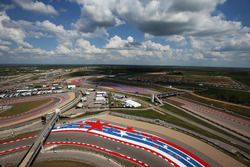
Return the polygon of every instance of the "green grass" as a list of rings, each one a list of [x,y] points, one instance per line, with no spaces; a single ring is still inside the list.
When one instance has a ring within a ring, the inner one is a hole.
[[[81,162],[66,160],[49,160],[51,161],[46,161],[38,162],[33,164],[32,167],[80,167],[78,166],[85,167],[93,167],[95,166],[91,165]]]
[[[24,102],[13,104],[12,108],[9,109],[1,113],[0,112],[0,116],[9,116],[22,113],[27,111],[33,108],[37,107],[50,101],[50,99],[44,99],[35,101]]]
[[[123,107],[122,102],[113,98],[111,93],[108,94],[109,107],[112,108],[119,108]]]
[[[167,114],[163,115],[151,109],[147,110],[125,110],[113,111],[111,112],[116,112],[131,115],[148,118],[153,119],[160,119],[172,124],[188,129],[193,130],[193,131],[204,135],[212,138],[216,138],[216,136],[208,132],[207,132],[200,128],[192,125],[177,118],[171,115]]]
[[[246,105],[250,106],[250,92],[239,91],[235,90],[222,89],[214,88],[209,88],[205,91],[195,92],[198,94],[202,96],[208,97],[211,98],[220,100],[234,103],[239,104]]]
[[[245,108],[229,104],[227,104],[223,103],[210,100],[201,98],[198,97],[188,93],[181,95],[186,98],[200,102],[206,104],[211,105],[211,104],[216,107],[223,108],[221,109],[226,109],[240,115],[250,118],[250,109]]]

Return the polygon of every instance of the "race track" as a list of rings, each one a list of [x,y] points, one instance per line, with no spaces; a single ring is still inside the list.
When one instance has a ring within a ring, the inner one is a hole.
[[[97,120],[93,120],[89,121],[82,121],[70,124],[61,125],[54,128],[45,145],[77,145],[83,147],[89,147],[124,159],[129,160],[142,166],[188,166],[206,167],[210,165],[201,159],[197,156],[177,145],[168,141],[161,137],[148,133],[136,130],[132,128],[128,127],[124,127]],[[34,137],[31,136],[24,139],[16,140],[12,142],[2,143],[0,154],[6,154],[10,152],[24,149],[29,148],[31,144]]]
[[[0,117],[0,123],[1,121],[0,127],[3,127],[8,126],[22,122],[24,122],[28,120],[33,119],[50,111],[72,100],[72,96],[71,93],[63,93],[61,94],[57,94],[41,96],[35,96],[22,98],[13,100],[10,104],[13,104],[23,102],[29,102],[29,100],[32,104],[32,101],[40,100],[45,99],[49,99],[49,102],[33,108],[29,110],[19,114],[7,116],[4,116]]]
[[[212,121],[223,126],[236,132],[240,133],[245,136],[250,137],[250,121],[230,114],[225,112],[220,111],[213,108],[208,107],[191,101],[176,97],[170,97],[169,100],[176,102],[181,107],[195,113]]]

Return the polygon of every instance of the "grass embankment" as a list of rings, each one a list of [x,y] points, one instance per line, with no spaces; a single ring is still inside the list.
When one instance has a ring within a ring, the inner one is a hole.
[[[9,109],[1,113],[0,112],[0,116],[9,116],[19,114],[27,111],[33,108],[37,107],[46,103],[50,101],[50,99],[44,99],[35,101],[22,102],[14,104],[13,104],[12,108]]]
[[[250,106],[250,92],[241,91],[235,90],[222,89],[214,88],[208,88],[208,89],[204,91],[196,92],[198,94],[202,96],[203,96],[211,98],[216,99],[233,103],[244,105]]]
[[[240,115],[250,118],[250,109],[245,108],[243,107],[237,106],[232,104],[224,103],[218,101],[206,99],[195,96],[189,93],[184,94],[182,96],[186,98],[200,102],[205,104],[212,105],[216,107],[223,108],[221,109],[226,109]]]
[[[44,161],[35,163],[31,166],[36,167],[80,167],[78,166],[85,167],[93,167],[95,166],[91,165],[81,162],[66,160],[54,160],[52,161]]]

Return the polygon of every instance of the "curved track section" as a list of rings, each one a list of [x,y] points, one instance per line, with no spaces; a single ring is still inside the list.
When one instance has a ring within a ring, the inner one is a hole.
[[[186,166],[191,167],[195,166],[200,167],[208,167],[210,165],[197,156],[175,144],[170,142],[165,139],[155,135],[136,130],[132,128],[119,126],[97,120],[93,120],[89,121],[82,121],[70,124],[65,124],[54,128],[45,145],[68,145],[91,148],[95,150],[107,153],[135,163],[142,167],[151,166]],[[2,155],[30,148],[35,136],[29,136],[2,143],[1,144],[0,155]]]
[[[77,146],[89,148],[102,152],[106,153],[110,155],[118,157],[122,159],[127,160],[139,165],[140,166],[144,167],[148,167],[149,165],[143,162],[131,157],[115,152],[96,145],[86,143],[78,142],[47,142],[46,145],[64,145]]]
[[[118,91],[126,93],[130,93],[143,94],[149,94],[149,95],[157,93],[157,92],[147,88],[135,86],[128,85],[115,83],[111,82],[92,82],[88,81],[88,83],[97,85],[99,87],[110,89],[115,90],[113,91]]]
[[[117,142],[131,147],[149,152],[153,155],[158,157],[165,161],[167,165],[168,164],[175,166],[188,166],[205,167],[211,166],[197,156],[170,142],[160,137],[147,133],[135,130],[133,128],[125,127],[127,128],[114,125],[107,123],[101,122],[98,120],[96,121],[83,121],[73,124],[69,124],[56,127],[52,132],[82,132],[93,135],[99,138],[103,138],[105,140],[110,140],[113,142]],[[141,159],[142,160],[145,158]]]
[[[47,99],[49,99],[49,102],[46,103],[38,106],[19,114],[9,116],[5,116],[1,117],[0,118],[1,125],[5,126],[3,125],[18,123],[27,121],[29,118],[32,119],[51,110],[56,107],[58,107],[63,104],[70,99],[70,96],[66,93],[62,93],[64,94],[56,94],[48,96],[26,97],[28,98],[21,99],[17,99],[11,102],[10,104],[12,104],[24,102],[30,102],[38,100]]]

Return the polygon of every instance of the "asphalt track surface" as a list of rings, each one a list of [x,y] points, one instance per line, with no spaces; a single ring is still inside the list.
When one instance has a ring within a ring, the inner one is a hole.
[[[149,166],[147,165],[153,166],[157,164],[157,166],[173,166],[169,164],[164,160],[155,155],[147,151],[137,149],[137,148],[122,144],[111,140],[105,139],[100,140],[100,138],[94,135],[90,135],[86,133],[78,132],[68,132],[66,133],[52,133],[46,142],[46,146],[55,145],[64,145],[75,146],[93,149],[99,151],[130,161],[136,163],[141,166]],[[23,150],[26,150],[30,148],[32,143],[33,143],[36,136],[28,136],[23,138],[15,140],[8,142],[1,143],[0,155],[4,155],[10,153]],[[71,156],[69,152],[69,157]],[[139,159],[144,161],[137,160]]]
[[[119,126],[101,122],[97,120],[98,121],[82,121],[77,123],[65,125],[60,126],[55,128],[52,133],[49,137],[46,144],[49,145],[75,145],[84,147],[88,147],[134,162],[142,166],[186,166],[210,166],[206,162],[202,160],[198,157],[182,148],[159,137],[151,134],[138,131],[128,127],[121,127]],[[35,138],[31,136],[13,141],[2,143],[1,144],[0,154],[4,154],[21,150],[29,148],[34,139]]]
[[[169,99],[173,101],[178,103],[180,106],[181,107],[187,110],[194,112],[194,113],[206,118],[227,128],[237,132],[240,133],[245,136],[250,137],[250,121],[227,113],[199,104],[183,99],[176,97],[171,97],[167,99]]]
[[[63,103],[69,99],[69,98],[68,94],[64,93],[65,94],[57,94],[42,96],[36,96],[28,97],[20,99],[13,100],[11,103],[12,104],[24,102],[30,102],[38,100],[47,99],[51,100],[50,101],[44,104],[40,105],[22,113],[14,115],[9,116],[5,116],[1,117],[0,118],[1,125],[18,121],[31,117],[35,116],[39,114],[44,113],[56,106],[57,106]]]
[[[110,82],[91,82],[87,81],[91,84],[94,84],[98,86],[99,87],[101,87],[111,89],[115,91],[118,91],[126,93],[131,93],[146,94],[150,94],[150,95],[155,93],[157,92],[150,89],[142,87],[126,85],[125,84],[121,84]]]
[[[50,151],[50,150],[40,154],[39,155],[37,158],[35,163],[44,162],[45,162],[46,165],[47,162],[59,161],[57,160],[62,161],[69,160],[69,162],[79,162],[84,164],[88,164],[94,167],[98,167],[102,166],[107,167],[123,167],[122,165],[113,160],[108,157],[103,157],[105,156],[95,153],[86,151],[78,150],[66,149],[63,149],[55,151]],[[69,156],[70,154],[70,158]]]

